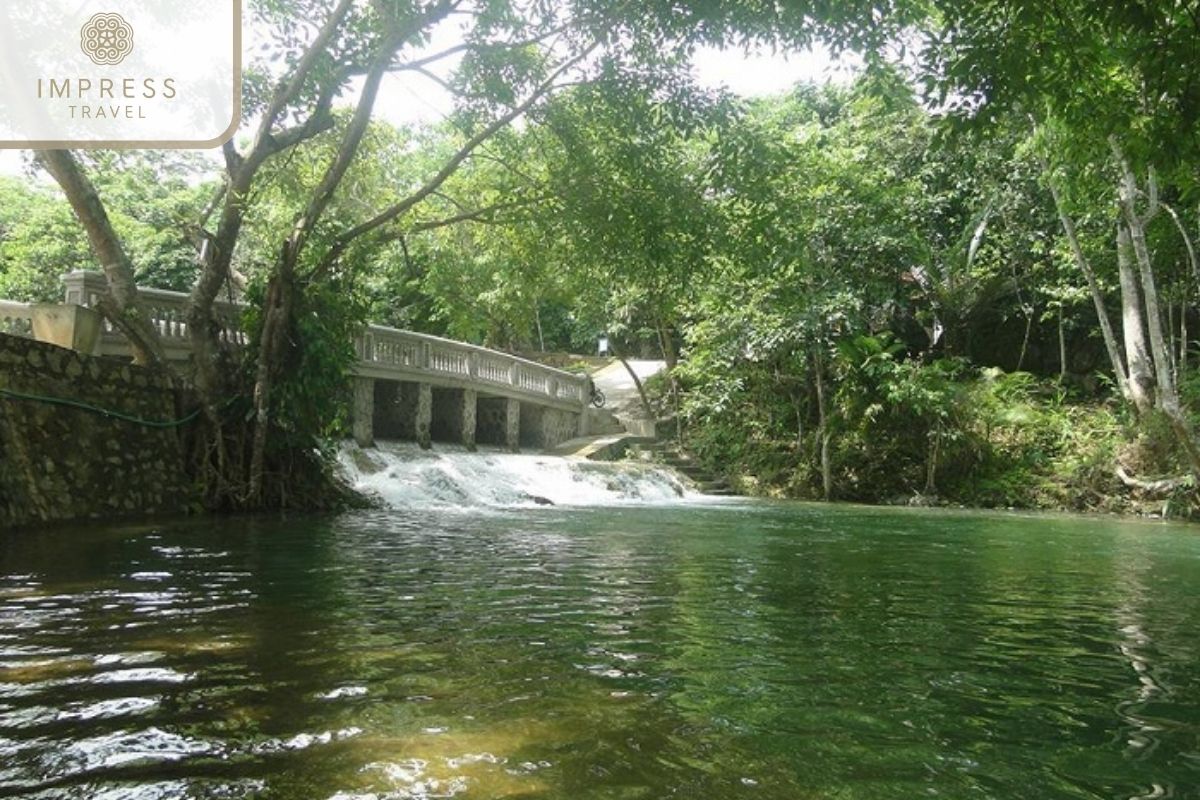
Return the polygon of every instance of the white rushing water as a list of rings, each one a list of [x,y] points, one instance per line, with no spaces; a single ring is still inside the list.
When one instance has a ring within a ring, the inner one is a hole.
[[[704,496],[690,490],[678,474],[663,467],[625,462],[600,462],[553,456],[482,451],[473,453],[439,444],[436,450],[424,451],[410,442],[379,442],[377,447],[365,449],[346,443],[338,456],[349,481],[359,490],[377,496],[393,508],[497,508],[559,505],[578,506],[625,504],[660,504],[698,500]]]

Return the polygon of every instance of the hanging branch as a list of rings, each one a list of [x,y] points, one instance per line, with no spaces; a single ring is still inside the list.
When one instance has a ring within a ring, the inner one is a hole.
[[[398,218],[433,193],[451,177],[476,148],[529,109],[539,100],[557,87],[557,80],[562,74],[585,58],[594,50],[597,44],[593,44],[577,55],[562,64],[523,101],[490,123],[470,138],[443,166],[440,170],[421,187],[403,199],[371,218],[339,234],[310,277],[315,280],[328,271],[344,252],[352,241]]]
[[[1200,288],[1200,263],[1198,263],[1196,251],[1191,238],[1177,213],[1170,205],[1160,202],[1161,207],[1170,215],[1181,235],[1187,252],[1189,261],[1197,287]]]

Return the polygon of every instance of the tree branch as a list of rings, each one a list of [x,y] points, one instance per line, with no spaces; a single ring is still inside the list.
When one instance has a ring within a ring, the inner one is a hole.
[[[393,66],[393,69],[399,71],[415,69],[419,69],[451,55],[471,49],[473,45],[469,43],[462,43],[442,51],[416,60],[405,62],[401,62]]]
[[[1166,203],[1164,202],[1159,204],[1170,215],[1182,237],[1186,248],[1190,265],[1192,267],[1193,275],[1198,287],[1200,287],[1200,264],[1197,259],[1197,254],[1194,248],[1191,238],[1176,211]]]
[[[494,223],[499,222],[494,216],[496,212],[529,206],[545,200],[546,196],[540,196],[517,201],[507,201],[473,209],[466,209],[459,213],[448,217],[432,220],[417,222],[400,230],[378,237],[377,241],[383,243],[392,241],[414,233],[423,232],[464,222]]]
[[[263,116],[250,151],[253,157],[265,158],[268,141],[275,123],[282,111],[299,93],[318,60],[325,52],[353,5],[353,0],[341,0],[329,16],[315,38],[304,52],[289,79],[279,84]]]
[[[452,94],[454,90],[450,83],[426,68],[422,67],[413,67],[412,70],[432,81],[438,85],[447,92]]]
[[[440,170],[421,187],[402,200],[362,223],[349,229],[336,237],[332,245],[313,273],[313,278],[330,268],[353,240],[374,230],[401,216],[434,192],[450,177],[478,146],[532,107],[536,102],[556,87],[556,81],[562,74],[585,58],[598,44],[593,44],[561,65],[523,101],[486,126],[469,139],[446,163]]]
[[[1152,495],[1170,494],[1182,488],[1189,488],[1195,484],[1195,476],[1188,475],[1150,480],[1139,479],[1131,475],[1122,465],[1118,464],[1115,469],[1116,477],[1128,488],[1140,490]]]
[[[355,156],[367,129],[382,80],[389,68],[396,51],[416,33],[449,13],[454,4],[447,0],[441,1],[430,7],[424,15],[415,19],[402,29],[392,33],[380,47],[371,65],[358,102],[334,160],[327,169],[304,211],[294,224],[292,233],[285,247],[285,255],[293,264],[297,263],[309,235],[320,220]]]
[[[472,50],[481,51],[513,49],[517,49],[540,43],[553,36],[560,34],[569,28],[569,24],[565,24],[524,40],[513,42],[497,42],[478,44],[464,42],[433,54],[410,61],[401,62],[393,65],[392,69],[397,71],[418,70],[452,55]]]

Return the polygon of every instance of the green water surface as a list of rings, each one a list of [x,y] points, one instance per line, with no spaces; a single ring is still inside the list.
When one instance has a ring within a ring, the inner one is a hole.
[[[377,513],[291,520],[225,519],[0,535],[0,797],[77,798],[761,798],[1200,798],[1200,539],[1195,528],[1089,519],[750,503],[649,508]]]

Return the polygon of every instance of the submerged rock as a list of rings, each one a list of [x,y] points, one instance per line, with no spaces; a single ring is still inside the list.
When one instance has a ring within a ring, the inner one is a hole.
[[[349,455],[353,462],[355,468],[362,474],[369,475],[377,473],[385,469],[388,465],[383,460],[374,458],[368,452],[356,447],[348,450]]]

